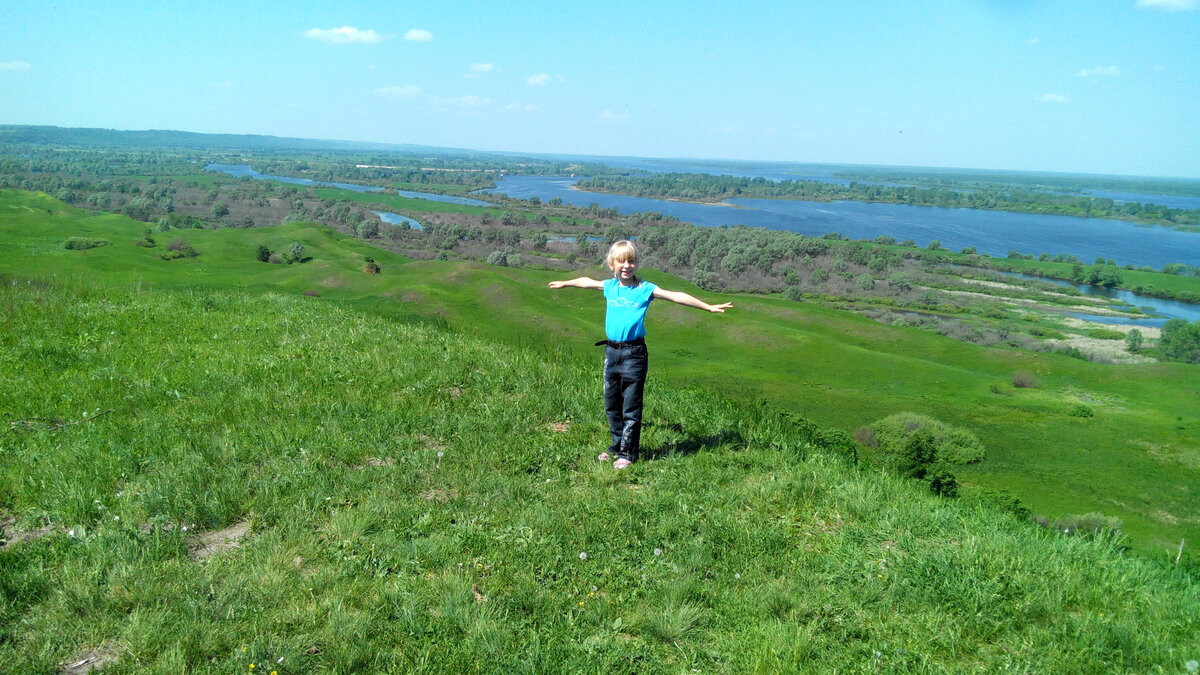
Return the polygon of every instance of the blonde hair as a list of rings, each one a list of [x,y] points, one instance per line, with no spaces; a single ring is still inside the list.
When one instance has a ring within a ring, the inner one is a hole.
[[[619,260],[632,260],[636,262],[638,259],[638,252],[634,243],[628,240],[618,240],[612,244],[605,257],[605,264],[611,268],[614,261]]]

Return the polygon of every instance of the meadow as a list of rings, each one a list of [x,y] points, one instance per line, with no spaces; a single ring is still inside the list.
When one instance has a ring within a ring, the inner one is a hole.
[[[102,256],[120,244],[64,254],[26,247],[50,273],[35,279],[9,270],[0,286],[0,375],[7,384],[0,393],[0,515],[8,540],[0,550],[0,661],[9,672],[50,672],[102,667],[104,673],[493,672],[1181,672],[1200,656],[1200,595],[1194,569],[1128,554],[1112,535],[1066,536],[966,497],[951,501],[830,449],[794,418],[655,375],[642,462],[621,473],[593,459],[605,438],[594,359],[549,340],[510,344],[459,330],[398,320],[367,305],[302,295],[358,246],[312,227],[258,233],[310,244],[307,263],[267,267],[292,282],[237,290],[163,283],[189,265],[191,278],[236,285],[232,273],[202,267],[220,248],[222,232],[195,231],[198,258],[136,263],[131,277],[110,281]],[[79,215],[36,196],[38,216],[109,237],[115,222],[78,223]],[[3,260],[13,260],[12,230],[5,230]],[[385,274],[405,262],[380,255]]]
[[[664,388],[699,386],[743,404],[792,413],[848,434],[898,412],[915,411],[977,434],[987,451],[984,461],[954,468],[964,490],[1005,490],[1049,522],[1093,513],[1118,518],[1128,547],[1156,559],[1175,559],[1181,540],[1195,542],[1200,531],[1200,508],[1193,490],[1200,477],[1195,440],[1200,430],[1200,398],[1196,394],[1195,365],[1164,363],[1112,366],[1051,354],[960,343],[923,330],[882,325],[833,307],[763,295],[738,295],[733,312],[715,318],[664,303],[650,317],[655,379]],[[602,324],[602,302],[584,291],[546,291],[544,283],[565,273],[460,262],[414,261],[313,223],[291,223],[271,228],[154,231],[155,246],[145,246],[144,225],[120,216],[81,212],[43,195],[5,191],[0,228],[0,272],[12,277],[146,291],[212,289],[316,295],[322,305],[346,306],[404,322],[447,327],[475,337],[533,349],[551,349],[591,363],[600,357],[592,344]],[[258,263],[253,254],[258,245],[280,252],[292,242],[303,243],[311,260],[293,266]],[[167,262],[161,256],[170,240],[189,241],[201,255]],[[646,270],[651,280],[704,297],[717,297],[673,276]],[[73,251],[62,246],[72,236],[104,239],[113,245]],[[381,274],[362,273],[367,256],[379,262]],[[1184,559],[1194,555],[1185,543]]]

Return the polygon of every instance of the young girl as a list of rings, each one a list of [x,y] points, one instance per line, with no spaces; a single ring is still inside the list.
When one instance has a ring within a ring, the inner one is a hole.
[[[686,293],[667,291],[637,276],[637,249],[630,241],[623,240],[613,243],[604,260],[615,277],[602,282],[585,276],[565,281],[552,281],[547,285],[552,289],[568,287],[602,290],[607,302],[605,325],[607,340],[595,343],[606,345],[604,372],[604,401],[612,438],[611,446],[597,458],[608,462],[615,456],[614,469],[625,469],[637,460],[639,451],[643,393],[648,363],[648,354],[644,339],[645,334],[644,319],[650,302],[657,298],[719,314],[732,307],[732,302],[710,305]]]

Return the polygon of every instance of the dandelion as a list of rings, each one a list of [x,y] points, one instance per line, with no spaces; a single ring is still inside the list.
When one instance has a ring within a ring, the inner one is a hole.
[[[114,521],[118,521],[120,520],[119,516],[114,516]]]
[[[739,579],[741,578],[740,573],[735,573],[735,579]]]
[[[1200,672],[1200,661],[1194,660],[1189,660],[1185,665],[1186,670],[1190,673],[1195,673]]]
[[[585,552],[581,552],[579,555],[580,560],[585,560],[588,558],[588,554]]]
[[[661,548],[655,548],[652,553],[656,556],[660,556],[664,553],[663,552]]]
[[[250,663],[249,665],[249,669],[252,670],[254,670],[256,666],[254,663]]]
[[[68,535],[69,537],[74,538],[75,536],[75,531],[73,528],[69,530]]]

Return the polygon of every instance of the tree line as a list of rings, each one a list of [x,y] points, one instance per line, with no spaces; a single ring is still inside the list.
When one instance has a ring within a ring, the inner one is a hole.
[[[1118,201],[1108,198],[1058,194],[1016,187],[982,187],[975,189],[881,185],[851,181],[848,185],[821,181],[793,180],[773,181],[764,178],[684,173],[663,173],[651,175],[616,175],[594,176],[577,184],[583,189],[624,194],[639,197],[715,201],[737,198],[792,199],[819,201],[841,200],[1004,211],[1039,214],[1127,220],[1141,223],[1187,227],[1200,227],[1200,210],[1183,210],[1156,204]]]

